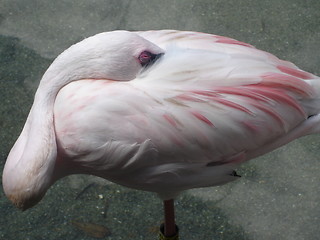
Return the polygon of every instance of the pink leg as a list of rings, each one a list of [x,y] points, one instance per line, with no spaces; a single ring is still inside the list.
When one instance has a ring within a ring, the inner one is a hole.
[[[176,233],[175,217],[174,210],[174,200],[172,199],[168,200],[163,201],[164,207],[164,235],[167,237],[174,236]]]

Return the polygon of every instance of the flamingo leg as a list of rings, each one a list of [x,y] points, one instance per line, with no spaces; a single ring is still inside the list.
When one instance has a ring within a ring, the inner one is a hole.
[[[164,209],[164,234],[166,237],[170,237],[176,235],[177,233],[177,229],[175,223],[174,203],[174,202],[173,198],[169,200],[165,200],[163,201]]]

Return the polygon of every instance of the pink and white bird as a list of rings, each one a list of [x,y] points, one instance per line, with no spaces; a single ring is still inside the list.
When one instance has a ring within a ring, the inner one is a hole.
[[[8,156],[3,173],[3,187],[8,198],[20,209],[30,208],[40,201],[50,186],[59,179],[70,174],[84,173],[98,176],[128,187],[157,193],[164,200],[174,199],[182,190],[219,185],[235,180],[238,176],[234,170],[239,164],[273,150],[299,137],[320,131],[320,78],[301,70],[293,64],[279,59],[272,54],[259,50],[248,44],[232,39],[210,34],[169,30],[137,32],[118,31],[101,33],[86,39],[70,47],[55,59],[44,75],[36,92],[34,102],[22,132]]]

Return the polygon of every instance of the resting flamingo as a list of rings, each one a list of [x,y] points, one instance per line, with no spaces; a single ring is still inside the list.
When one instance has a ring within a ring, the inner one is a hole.
[[[181,192],[187,189],[220,185],[239,178],[234,169],[241,163],[271,151],[301,136],[319,132],[320,120],[319,88],[320,78],[301,70],[293,64],[279,59],[273,55],[257,49],[250,45],[233,39],[210,34],[169,30],[138,32],[117,31],[101,33],[86,39],[70,47],[57,57],[42,77],[24,128],[8,156],[3,173],[3,185],[6,196],[20,209],[31,208],[41,200],[50,186],[59,179],[70,174],[84,173],[98,176],[127,187],[154,192],[164,201],[165,213],[165,235],[169,236],[175,234],[173,199]]]

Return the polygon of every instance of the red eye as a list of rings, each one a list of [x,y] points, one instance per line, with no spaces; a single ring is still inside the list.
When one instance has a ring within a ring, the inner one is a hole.
[[[149,63],[152,57],[152,54],[151,53],[147,51],[143,51],[140,55],[139,58],[140,64],[143,66]]]
[[[139,55],[138,59],[141,65],[141,66],[145,67],[143,66],[147,66],[149,65],[159,58],[162,54],[163,53],[158,54],[154,54],[148,51],[144,51]]]

